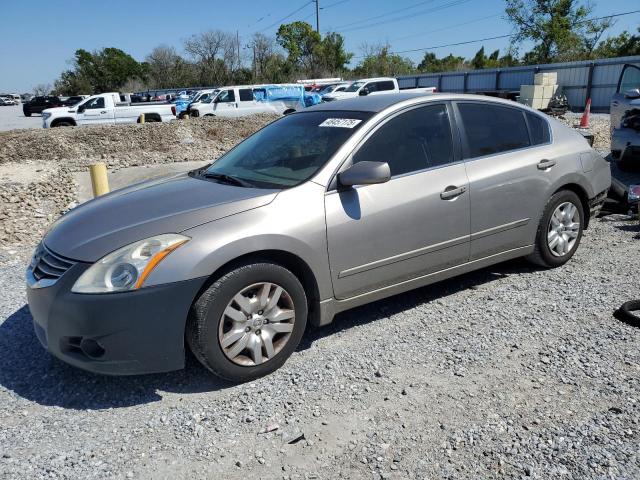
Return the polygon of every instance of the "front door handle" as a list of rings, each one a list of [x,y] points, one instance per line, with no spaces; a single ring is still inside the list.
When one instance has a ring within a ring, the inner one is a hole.
[[[107,111],[102,111],[99,113],[103,114],[107,114]]]
[[[611,103],[611,107],[612,106],[616,107],[619,106],[619,102],[617,101],[612,101]]]
[[[462,194],[466,191],[466,187],[447,186],[444,191],[440,195],[441,199],[446,200],[451,200],[456,198]]]
[[[537,164],[537,168],[540,170],[546,170],[556,165],[556,161],[554,160],[543,159]]]

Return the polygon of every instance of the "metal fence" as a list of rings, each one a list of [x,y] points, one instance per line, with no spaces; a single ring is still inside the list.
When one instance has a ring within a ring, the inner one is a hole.
[[[461,72],[446,72],[414,75],[398,77],[400,88],[435,87],[442,92],[470,93],[475,92],[514,92],[520,90],[520,85],[533,85],[535,73],[557,71],[558,82],[567,98],[573,111],[583,111],[587,98],[592,100],[592,112],[608,112],[611,98],[616,90],[619,76],[624,65],[628,63],[640,66],[640,56],[631,56],[588,61],[582,61],[493,69],[476,70]]]

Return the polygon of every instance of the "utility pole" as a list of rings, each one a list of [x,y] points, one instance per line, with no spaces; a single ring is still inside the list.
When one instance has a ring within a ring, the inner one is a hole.
[[[319,21],[320,21],[319,16],[320,7],[319,6],[319,1],[321,0],[314,0],[316,5],[316,30],[318,34],[320,34],[320,30]]]
[[[236,30],[236,37],[237,49],[237,53],[238,69],[240,69],[241,65],[240,49],[239,32],[240,31]]]

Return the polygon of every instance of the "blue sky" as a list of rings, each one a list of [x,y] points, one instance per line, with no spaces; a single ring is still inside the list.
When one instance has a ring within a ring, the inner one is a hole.
[[[183,39],[193,34],[210,29],[237,31],[246,42],[255,31],[273,35],[277,29],[277,22],[296,10],[301,9],[284,21],[305,20],[315,25],[315,5],[303,0],[220,1],[212,0],[114,0],[107,2],[96,0],[3,0],[0,34],[0,92],[27,92],[40,83],[50,83],[67,67],[77,48],[91,50],[107,47],[119,47],[141,61],[158,44],[174,45],[181,52]],[[362,45],[389,42],[395,51],[434,46],[511,33],[510,25],[504,19],[504,0],[320,0],[321,10],[320,26],[322,31],[333,30],[344,34],[349,51],[360,56]],[[638,0],[593,0],[595,17],[638,9]],[[608,34],[615,34],[625,29],[634,31],[640,23],[640,13],[619,18]],[[440,56],[450,53],[470,57],[480,48],[481,43],[432,50]],[[486,51],[507,48],[508,38],[483,42]],[[405,54],[417,62],[424,52]]]

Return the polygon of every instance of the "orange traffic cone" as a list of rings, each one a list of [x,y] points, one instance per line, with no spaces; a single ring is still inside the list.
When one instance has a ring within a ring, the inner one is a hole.
[[[591,99],[589,98],[588,97],[586,104],[584,112],[581,118],[580,124],[580,128],[589,128],[589,120],[591,103]]]

